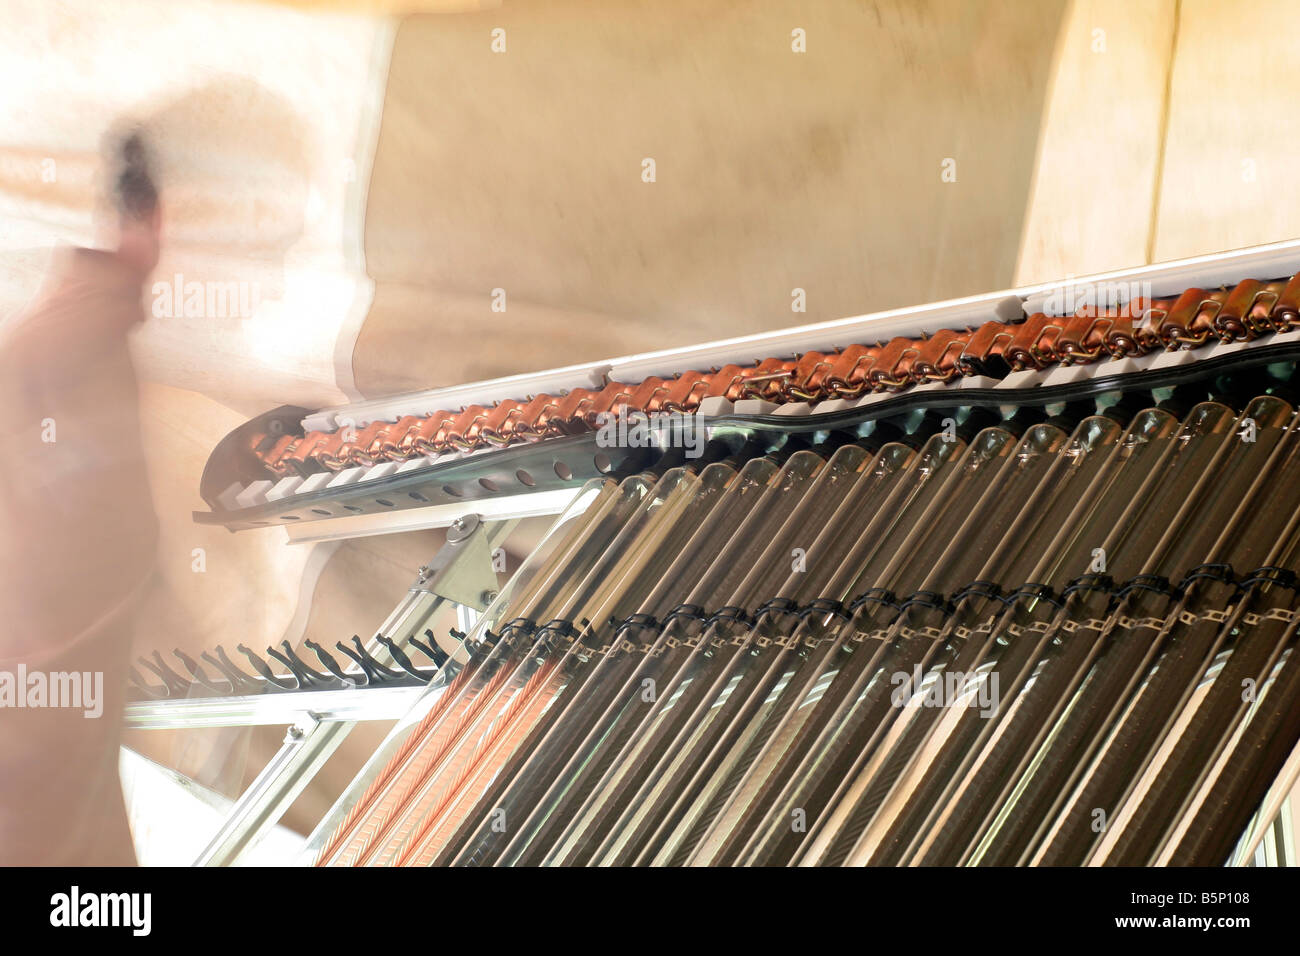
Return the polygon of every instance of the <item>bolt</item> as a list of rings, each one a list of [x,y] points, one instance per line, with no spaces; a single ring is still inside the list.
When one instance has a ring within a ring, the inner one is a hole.
[[[478,524],[477,515],[471,514],[457,518],[448,525],[446,540],[452,544],[458,544],[468,538],[474,531]]]
[[[417,576],[422,580],[428,578],[432,573],[430,568],[426,565],[421,565],[417,570]]]
[[[489,605],[498,598],[498,593],[496,590],[488,589],[482,592],[480,596],[481,602],[485,605]]]

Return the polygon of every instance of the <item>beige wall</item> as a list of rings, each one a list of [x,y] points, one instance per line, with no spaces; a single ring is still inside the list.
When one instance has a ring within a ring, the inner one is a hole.
[[[1165,95],[1172,46],[1175,0],[1073,0],[1058,40],[1047,108],[1044,114],[1031,198],[1023,228],[1015,284],[1023,285],[1141,265],[1146,262],[1160,164]]]
[[[397,31],[368,207],[365,257],[378,289],[354,357],[356,382],[366,395],[455,383],[707,340],[1004,287],[1012,282],[1062,2],[787,2],[702,3],[697,0],[644,0],[608,5],[562,0],[517,0],[485,14],[408,17]],[[791,312],[791,289],[806,289],[807,312]],[[507,312],[491,312],[491,290],[506,289]],[[941,182],[941,161],[956,159],[957,182]],[[491,30],[505,29],[506,52],[492,53]],[[642,159],[655,159],[657,182],[642,182]],[[791,51],[795,28],[806,31],[806,53]]]
[[[1035,181],[1016,277],[1022,284],[1232,249],[1300,236],[1300,181],[1297,177],[1300,72],[1291,53],[1300,23],[1300,7],[1285,0],[1149,0],[1073,0],[1062,35],[1035,173]],[[1096,31],[1103,31],[1104,50],[1095,49]]]
[[[1300,64],[1295,55],[1297,33],[1300,29],[1300,6],[1288,0],[1243,0],[1231,3],[1182,0],[1170,102],[1170,116],[1155,248],[1157,260],[1300,237]]]

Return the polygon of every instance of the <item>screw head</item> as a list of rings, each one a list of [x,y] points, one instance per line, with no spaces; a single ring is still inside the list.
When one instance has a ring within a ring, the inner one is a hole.
[[[458,543],[468,538],[475,530],[480,522],[477,515],[471,513],[457,518],[450,523],[447,529],[447,542],[452,543]]]

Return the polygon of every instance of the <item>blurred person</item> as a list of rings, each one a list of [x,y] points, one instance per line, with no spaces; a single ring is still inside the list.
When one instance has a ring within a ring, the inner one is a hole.
[[[0,328],[0,425],[6,457],[0,469],[0,788],[0,865],[133,865],[135,857],[118,774],[119,743],[134,613],[152,578],[158,529],[141,442],[137,378],[128,349],[128,334],[144,319],[143,288],[159,257],[161,210],[146,140],[138,130],[115,138],[107,160],[116,236],[108,249],[59,249],[52,274],[27,311]]]
[[[138,379],[128,345],[134,331],[151,321],[180,355],[211,342],[221,328],[231,333],[247,315],[159,316],[158,278],[217,286],[251,273],[272,298],[280,292],[286,252],[301,237],[311,180],[307,129],[286,102],[248,77],[218,76],[111,129],[105,137],[97,248],[61,249],[41,290],[24,313],[0,324],[0,434],[5,452],[0,479],[0,865],[116,865],[136,862],[117,768],[131,649],[199,648],[186,616],[203,610],[183,607],[156,556],[167,528],[190,520],[190,508],[160,523],[151,492],[142,437]],[[238,793],[244,778],[247,728],[202,738],[153,731],[150,750],[174,742],[202,770],[201,782]],[[88,716],[85,707],[18,706],[41,696],[48,705],[55,675],[90,675],[89,691],[103,687]]]
[[[315,184],[333,169],[325,152],[315,147],[315,131],[283,96],[247,76],[216,74],[166,99],[138,104],[131,112],[145,138],[162,211],[160,260],[145,288],[146,319],[131,343],[140,379],[192,389],[249,417],[281,403],[268,389],[266,372],[293,367],[274,348],[283,340],[293,349],[298,325],[311,311],[284,306],[291,271],[301,277],[312,256],[311,237],[304,235]],[[145,384],[142,417],[149,461],[160,522],[158,571],[137,616],[135,656],[160,652],[182,676],[187,673],[171,652],[177,647],[196,658],[220,642],[236,643],[264,630],[267,616],[284,614],[284,608],[269,609],[266,591],[278,570],[255,540],[193,525],[192,512],[201,505],[198,479],[209,451],[229,429],[215,427],[207,407]],[[250,769],[260,769],[269,742],[280,743],[272,727],[134,731],[123,738],[126,746],[220,794],[234,798],[246,788]],[[233,291],[224,301],[240,308],[213,308],[213,290],[252,290],[247,300]],[[193,573],[193,551],[201,544],[209,573]],[[248,354],[249,342],[259,343],[259,354]],[[142,664],[144,678],[159,682]]]
[[[177,570],[157,555],[179,547],[189,571],[191,545],[176,536],[192,519],[189,505],[158,516],[142,441],[138,372],[127,343],[135,338],[136,359],[175,361],[228,335],[242,335],[243,314],[160,315],[160,284],[175,304],[193,281],[213,289],[250,280],[271,299],[281,293],[287,251],[302,237],[312,180],[310,130],[285,100],[248,77],[219,74],[161,103],[145,104],[105,134],[95,248],[60,249],[42,288],[24,312],[0,323],[0,530],[0,864],[104,865],[136,862],[117,769],[130,656],[181,646],[197,655],[206,642],[193,619],[205,613],[205,593],[179,595]],[[242,790],[250,731],[239,727],[205,735],[151,731],[145,750],[225,793]],[[89,692],[102,688],[91,708],[21,705],[51,702],[59,675],[90,675]]]

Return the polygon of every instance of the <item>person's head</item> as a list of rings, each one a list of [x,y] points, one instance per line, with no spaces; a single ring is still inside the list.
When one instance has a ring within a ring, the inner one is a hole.
[[[109,169],[108,191],[116,221],[116,253],[124,262],[145,277],[157,266],[160,254],[161,210],[155,167],[144,135],[137,127],[111,133],[107,145],[107,162]]]
[[[142,102],[112,126],[104,141],[105,196],[110,200],[104,224],[113,227],[114,237],[104,239],[124,260],[147,273],[159,265],[200,281],[224,282],[246,279],[274,292],[282,282],[286,251],[302,237],[312,180],[308,129],[290,104],[249,77],[218,75],[161,102]]]

